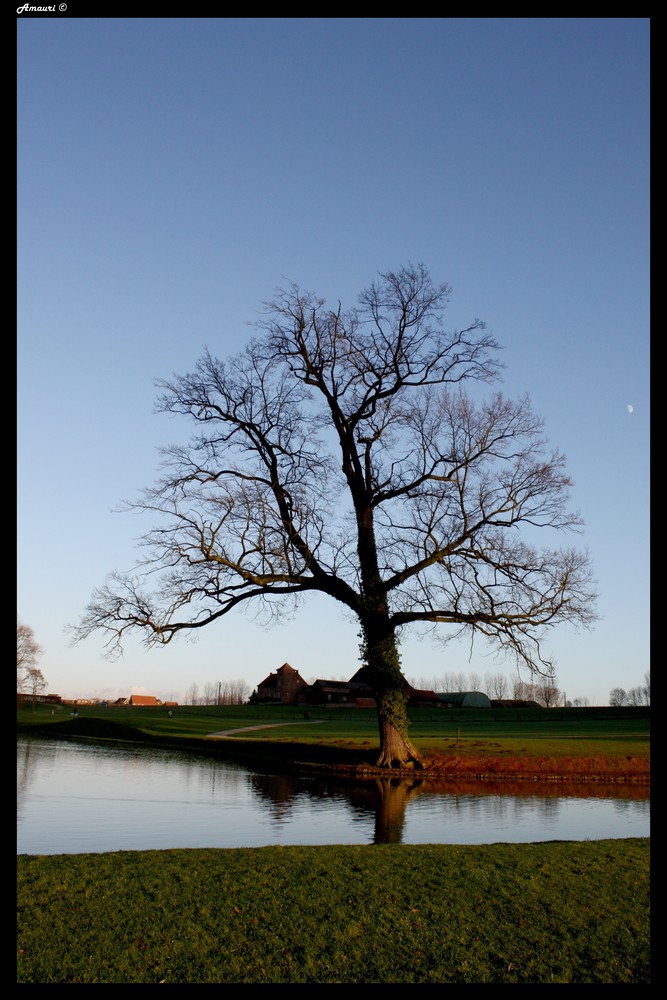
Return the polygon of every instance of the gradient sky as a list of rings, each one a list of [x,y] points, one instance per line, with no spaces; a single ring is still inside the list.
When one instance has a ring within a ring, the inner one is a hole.
[[[156,478],[159,447],[187,436],[189,429],[153,412],[156,379],[191,370],[205,346],[222,358],[241,349],[255,331],[249,326],[276,288],[290,281],[348,307],[379,272],[417,261],[454,289],[445,322],[453,329],[479,316],[504,347],[504,393],[529,392],[553,445],[564,451],[575,486],[571,497],[587,523],[583,537],[544,540],[588,547],[598,582],[600,620],[591,632],[554,631],[548,644],[566,697],[606,705],[611,688],[639,686],[649,665],[649,18],[57,18],[18,18],[18,617],[34,629],[49,690],[64,697],[111,697],[141,692],[181,700],[189,686],[242,678],[252,687],[287,660],[306,678],[348,678],[358,667],[357,628],[332,601],[313,598],[294,619],[268,631],[242,615],[159,650],[130,641],[122,661],[109,663],[94,638],[72,648],[64,626],[78,620],[94,588],[113,570],[131,570],[145,521],[114,509]],[[515,673],[481,646],[443,646],[407,636],[402,645],[403,672],[416,682],[450,673]]]

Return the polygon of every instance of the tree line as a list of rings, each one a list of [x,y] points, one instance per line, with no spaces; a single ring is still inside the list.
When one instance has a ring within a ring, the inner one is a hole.
[[[251,692],[250,684],[242,679],[225,681],[207,682],[200,688],[197,683],[192,683],[188,688],[185,694],[185,704],[192,705],[239,705],[247,703]]]
[[[526,681],[517,676],[509,678],[502,673],[487,673],[483,676],[476,672],[448,672],[438,677],[414,679],[410,682],[414,688],[435,691],[438,695],[466,691],[479,691],[487,694],[490,700],[499,701],[511,700],[520,701],[534,701],[543,707],[552,707],[563,705],[564,694],[556,685],[556,677],[540,681]],[[583,704],[584,700],[580,699],[578,703]]]
[[[590,707],[590,700],[586,697],[578,696],[570,699],[557,685],[557,680],[555,676],[549,681],[525,681],[516,675],[510,679],[501,672],[481,674],[473,671],[467,674],[463,672],[449,672],[437,677],[410,678],[411,685],[417,689],[434,691],[439,694],[467,691],[480,691],[486,694],[490,700],[513,700],[534,701],[543,707]],[[608,703],[613,707],[632,706],[650,706],[650,672],[644,674],[644,683],[628,690],[618,687],[611,690]]]
[[[623,706],[650,706],[650,673],[646,672],[644,676],[644,683],[628,690],[618,687],[611,690],[610,695],[610,705],[618,707]]]

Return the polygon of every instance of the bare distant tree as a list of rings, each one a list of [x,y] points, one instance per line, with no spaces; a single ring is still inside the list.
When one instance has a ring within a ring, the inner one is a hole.
[[[554,684],[540,684],[534,686],[534,697],[537,702],[544,707],[551,708],[558,706],[561,700],[561,692]]]
[[[509,683],[506,676],[499,672],[494,674],[488,673],[485,676],[485,682],[486,692],[490,699],[495,700],[507,700],[509,691]]]
[[[522,679],[519,675],[515,675],[512,682],[513,695],[512,696],[514,700],[535,700],[535,686],[532,682],[528,682]]]
[[[322,593],[343,605],[360,626],[362,661],[377,704],[381,766],[422,765],[410,740],[398,639],[409,626],[424,626],[480,638],[548,679],[552,667],[543,649],[544,634],[563,621],[587,627],[594,619],[594,593],[587,554],[573,549],[535,548],[536,530],[578,530],[582,520],[568,508],[570,483],[561,453],[548,447],[541,418],[535,415],[527,397],[511,401],[497,392],[481,403],[462,390],[497,378],[497,345],[477,319],[464,329],[446,332],[441,324],[449,287],[434,284],[424,265],[411,265],[385,273],[360,293],[356,306],[345,310],[293,285],[278,291],[258,326],[263,334],[227,363],[206,351],[193,372],[160,382],[159,410],[191,419],[198,429],[190,445],[165,450],[162,479],[128,507],[152,513],[158,524],[143,539],[148,554],[141,576],[113,575],[109,584],[95,592],[75,633],[79,640],[101,630],[113,651],[129,631],[139,631],[148,643],[169,643],[178,633],[203,628],[248,605],[280,618],[308,594]]]
[[[239,705],[244,704],[248,701],[250,694],[250,686],[244,679],[237,679],[223,682],[223,698],[222,703],[228,705]]]
[[[650,697],[650,672],[647,671],[644,675],[644,681],[645,701],[646,705],[650,706],[651,702]]]
[[[477,691],[481,690],[482,686],[482,682],[481,675],[475,672],[470,672],[468,676],[468,690],[473,691]]]
[[[609,702],[611,706],[618,707],[628,704],[628,696],[626,691],[621,688],[614,688],[610,693]]]
[[[456,672],[447,672],[441,677],[442,690],[447,693],[452,693],[461,692],[467,690],[466,677],[462,671]]]
[[[205,684],[202,691],[201,702],[206,705],[214,705],[218,703],[219,687],[218,682],[205,682]]]
[[[43,651],[37,642],[32,628],[18,620],[17,625],[17,690],[21,692],[29,689],[30,671],[35,669],[39,658]]]
[[[576,697],[571,702],[567,702],[569,707],[587,707],[591,704],[587,697]]]
[[[643,686],[637,686],[630,689],[627,694],[627,704],[634,706],[641,706],[649,704],[646,688]]]
[[[435,691],[439,690],[438,685],[438,680],[435,678],[428,678],[423,676],[418,678],[414,677],[408,678],[408,682],[415,690],[430,690]]]
[[[41,671],[35,667],[31,667],[27,672],[26,688],[32,699],[32,710],[34,713],[37,696],[43,693],[47,688],[47,684]]]
[[[185,696],[186,704],[195,705],[199,704],[200,698],[199,693],[199,689],[197,683],[193,682],[187,690]]]

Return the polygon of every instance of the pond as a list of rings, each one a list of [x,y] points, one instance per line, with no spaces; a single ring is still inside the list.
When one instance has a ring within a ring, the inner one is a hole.
[[[256,771],[238,764],[179,751],[97,745],[19,737],[17,743],[17,854],[61,854],[178,848],[226,848],[296,845],[403,843],[468,844],[649,837],[649,786],[535,784],[523,782],[493,786],[484,783],[444,784],[426,780],[391,780],[346,781]]]

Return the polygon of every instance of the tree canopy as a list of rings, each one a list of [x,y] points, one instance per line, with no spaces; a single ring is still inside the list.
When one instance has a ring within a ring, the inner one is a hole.
[[[312,592],[324,593],[344,605],[359,620],[362,659],[378,705],[381,765],[419,767],[419,756],[409,740],[398,640],[404,628],[423,624],[477,636],[548,678],[554,670],[542,647],[545,632],[564,622],[587,626],[595,619],[595,596],[588,554],[575,547],[537,547],[538,530],[577,531],[583,522],[569,506],[570,481],[561,452],[548,446],[542,421],[526,396],[514,400],[479,388],[499,379],[498,345],[477,319],[463,329],[446,332],[441,318],[451,292],[446,284],[435,285],[424,265],[411,265],[382,273],[346,310],[292,284],[274,293],[255,336],[237,356],[223,361],[206,349],[192,372],[159,381],[158,410],[191,420],[197,429],[189,444],[164,449],[160,479],[127,506],[153,513],[156,526],[142,539],[147,555],[132,575],[114,574],[93,596],[75,632],[78,639],[103,631],[110,653],[118,650],[127,632],[139,632],[147,643],[169,643],[178,633],[206,627],[241,607],[261,607],[270,620]]]

